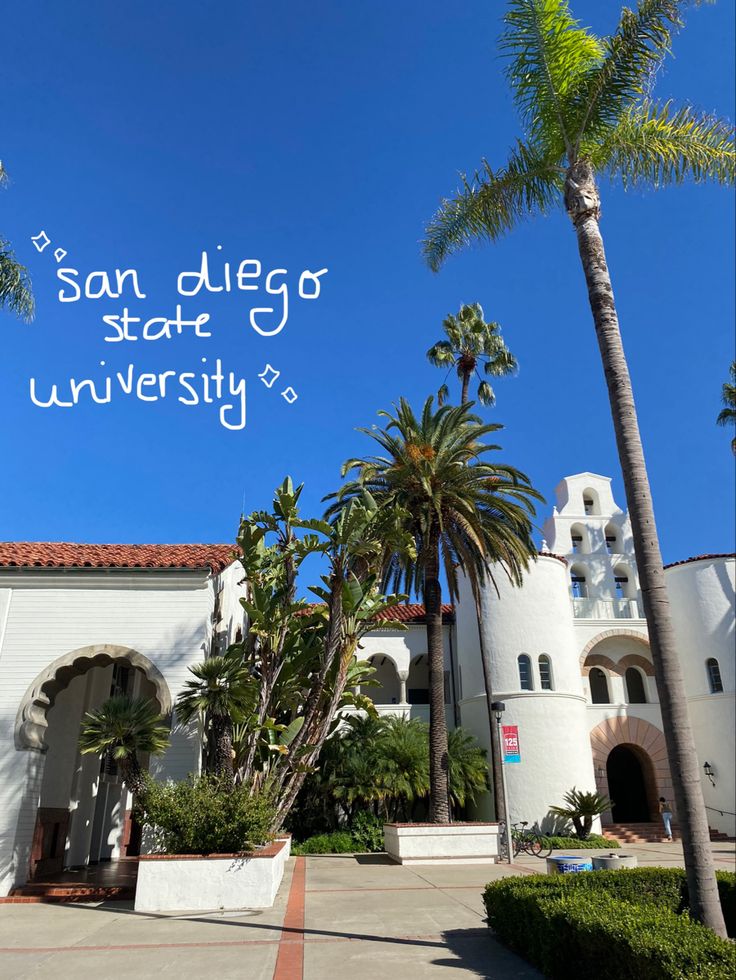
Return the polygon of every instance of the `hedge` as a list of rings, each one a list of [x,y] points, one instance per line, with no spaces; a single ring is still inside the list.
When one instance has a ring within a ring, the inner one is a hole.
[[[694,977],[704,980],[719,980],[736,975],[736,946],[721,939],[683,913],[687,894],[684,872],[679,869],[642,868],[566,875],[510,878],[490,884],[483,894],[489,923],[501,939],[552,978],[583,980],[593,976],[613,980],[628,976],[643,980],[677,980]],[[733,911],[736,875],[719,871],[719,892],[731,935],[734,929]]]
[[[294,844],[291,849],[292,853],[296,855],[353,853],[356,849],[355,842],[351,833],[347,831],[336,831],[314,836],[301,843]]]
[[[613,849],[617,849],[621,847],[620,843],[616,840],[599,835],[591,835],[585,839],[581,839],[573,837],[543,835],[542,838],[543,845],[547,848],[558,849],[598,849],[602,848]]]

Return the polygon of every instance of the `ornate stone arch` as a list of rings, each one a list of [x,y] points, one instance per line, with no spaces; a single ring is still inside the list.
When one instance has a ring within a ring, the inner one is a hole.
[[[653,664],[643,656],[636,654],[628,654],[620,659],[618,663],[618,668],[623,675],[628,667],[636,667],[642,670],[645,675],[653,677],[655,673]]]
[[[648,637],[644,634],[635,630],[624,628],[614,628],[600,632],[588,642],[582,651],[580,657],[580,667],[582,668],[589,653],[600,643],[604,640],[613,637],[625,637],[634,639],[649,649]]]
[[[601,654],[591,654],[586,659],[582,667],[582,672],[583,676],[588,676],[591,668],[596,666],[603,668],[612,674],[619,674],[619,666],[609,658]]]
[[[593,764],[598,790],[607,795],[607,782],[599,773],[605,773],[607,760],[611,751],[618,746],[623,745],[633,748],[636,752],[647,764],[652,776],[652,784],[647,786],[647,790],[652,820],[656,816],[656,801],[660,795],[671,800],[673,791],[669,763],[664,735],[660,729],[643,719],[631,716],[626,717],[616,716],[600,722],[590,733]]]
[[[172,710],[172,700],[168,685],[160,670],[145,656],[130,648],[111,644],[97,644],[76,649],[55,660],[35,678],[21,701],[16,717],[15,728],[15,745],[18,750],[46,751],[45,736],[48,725],[47,713],[54,704],[58,693],[66,687],[73,678],[96,666],[107,666],[111,663],[121,661],[142,671],[155,688],[157,700],[162,714],[169,715]]]

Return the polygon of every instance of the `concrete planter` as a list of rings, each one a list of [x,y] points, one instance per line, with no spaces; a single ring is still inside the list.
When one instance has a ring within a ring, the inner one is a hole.
[[[135,901],[135,911],[158,911],[268,908],[272,906],[282,879],[285,865],[290,853],[290,837],[276,839],[273,843],[251,853],[223,855],[142,855],[139,862]]]
[[[464,864],[495,863],[499,853],[498,841],[499,827],[498,823],[457,823],[447,824],[384,824],[384,846],[389,857],[399,864]]]

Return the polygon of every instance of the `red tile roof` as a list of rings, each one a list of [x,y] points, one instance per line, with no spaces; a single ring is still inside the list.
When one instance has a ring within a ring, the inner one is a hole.
[[[235,557],[235,548],[231,544],[85,544],[62,542],[0,542],[0,567],[35,568],[108,568],[209,569],[213,573],[218,573],[232,563]]]
[[[397,621],[407,623],[423,623],[425,620],[425,607],[421,604],[401,604],[385,610],[376,617],[377,621]],[[454,607],[450,604],[442,604],[442,611],[443,622],[451,622],[454,617]]]
[[[707,560],[726,558],[736,558],[736,553],[714,553],[696,556],[664,565],[664,568],[667,569],[698,561]]]

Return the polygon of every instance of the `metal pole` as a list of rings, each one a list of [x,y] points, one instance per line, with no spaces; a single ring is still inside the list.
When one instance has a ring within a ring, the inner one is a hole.
[[[511,828],[510,811],[506,774],[503,742],[501,736],[501,717],[499,712],[496,717],[498,737],[498,743],[500,747],[499,757],[502,779],[507,846],[507,858],[510,865],[513,861],[513,844]]]

